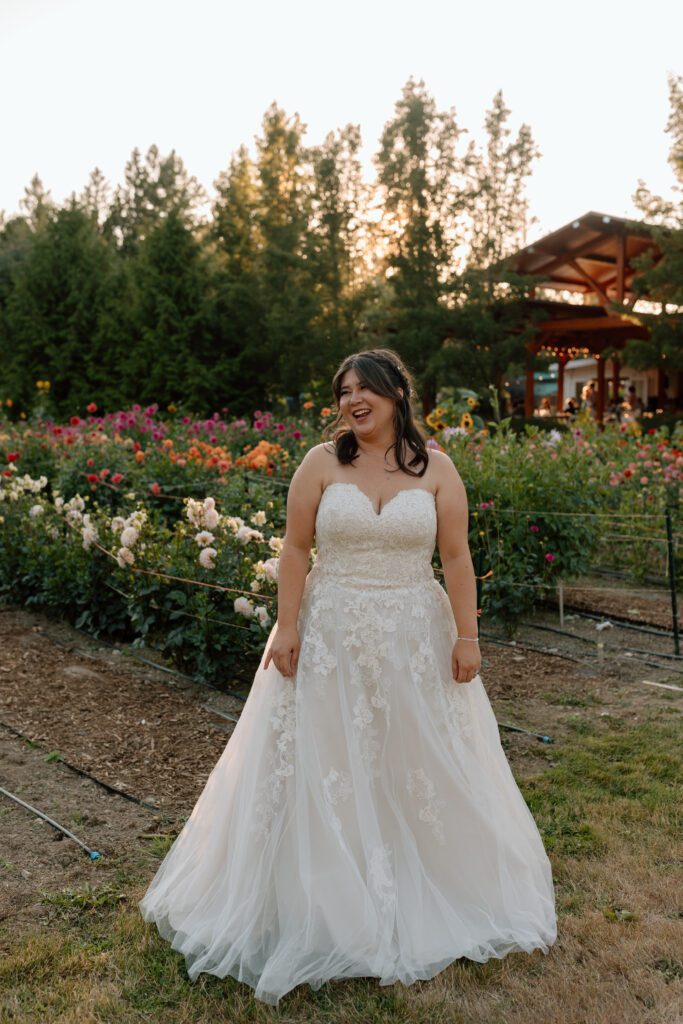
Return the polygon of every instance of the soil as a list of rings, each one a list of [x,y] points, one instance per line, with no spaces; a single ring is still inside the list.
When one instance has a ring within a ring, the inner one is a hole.
[[[74,841],[0,793],[0,935],[7,941],[24,928],[37,926],[50,911],[41,894],[116,881],[119,872],[150,880],[158,860],[149,849],[154,835],[177,835],[201,792],[234,727],[242,706],[240,700],[132,659],[123,652],[32,611],[3,606],[0,610],[0,786],[57,820],[102,857],[93,861]],[[607,656],[597,657],[595,623],[575,618],[564,625],[577,635],[571,638],[542,631],[559,627],[556,611],[538,612],[511,645],[503,638],[482,634],[482,677],[501,728],[503,744],[517,779],[553,765],[553,752],[584,717],[595,727],[611,717],[634,719],[683,696],[683,673],[680,662],[665,659],[662,651],[671,644],[657,637],[629,634],[625,641],[608,630]],[[59,757],[119,791],[114,794],[68,767]],[[652,653],[627,655],[627,643]],[[554,743],[545,745],[533,734],[549,735]],[[506,724],[528,730],[531,734],[505,729]],[[124,793],[146,803],[147,807],[123,797]]]

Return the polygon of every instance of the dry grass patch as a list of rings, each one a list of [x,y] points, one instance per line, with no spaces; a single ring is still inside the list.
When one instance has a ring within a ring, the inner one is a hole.
[[[520,779],[521,788],[536,818],[553,863],[559,919],[559,939],[547,956],[516,954],[482,965],[459,961],[430,982],[382,988],[372,979],[328,983],[316,993],[303,986],[283,999],[277,1011],[255,1000],[248,986],[202,974],[194,985],[187,980],[184,962],[139,915],[136,904],[147,886],[138,873],[89,888],[45,894],[50,925],[14,943],[6,932],[0,939],[0,1018],[14,1024],[139,1024],[241,1024],[270,1021],[334,1024],[594,1024],[679,1024],[683,1019],[683,921],[679,820],[682,785],[680,723],[666,704],[643,721],[625,724],[615,720],[567,731],[568,739],[537,762],[539,770]],[[149,855],[150,875],[164,852],[163,846]]]

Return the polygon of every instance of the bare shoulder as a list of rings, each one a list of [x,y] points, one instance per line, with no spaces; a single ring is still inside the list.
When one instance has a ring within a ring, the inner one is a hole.
[[[444,452],[430,447],[428,450],[429,464],[429,469],[438,491],[441,486],[447,486],[460,480],[460,476],[450,456]]]
[[[292,485],[296,490],[303,484],[308,491],[322,490],[324,486],[332,465],[332,459],[335,455],[334,447],[328,441],[314,446],[308,450],[299,464],[292,478]]]
[[[444,452],[440,452],[436,449],[428,449],[429,457],[429,471],[432,475],[432,483],[434,487],[434,494],[439,508],[450,511],[457,505],[467,502],[467,498],[465,486],[452,458]]]

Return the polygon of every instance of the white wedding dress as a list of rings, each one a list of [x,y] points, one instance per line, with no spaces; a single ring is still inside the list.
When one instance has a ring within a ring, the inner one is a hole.
[[[418,487],[404,488],[376,514],[369,497],[354,484],[337,482],[325,488],[316,518],[317,559],[307,578],[299,616],[300,658],[295,679],[283,677],[272,663],[259,669],[238,723],[190,815],[139,904],[143,916],[185,957],[190,981],[203,972],[236,978],[254,987],[256,997],[274,1006],[285,993],[304,982],[316,988],[329,979],[374,975],[382,985],[428,979],[461,956],[480,962],[516,951],[547,950],[557,937],[551,867],[535,822],[517,786],[501,746],[497,724],[480,676],[457,685],[451,675],[451,656],[456,630],[450,604],[430,565],[436,539],[436,510],[432,492]]]

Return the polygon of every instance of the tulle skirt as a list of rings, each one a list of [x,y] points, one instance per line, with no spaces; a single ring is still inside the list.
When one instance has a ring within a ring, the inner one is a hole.
[[[373,976],[383,985],[430,979],[460,956],[481,962],[516,951],[548,950],[557,935],[551,867],[534,820],[516,784],[500,742],[497,724],[480,676],[465,685],[452,682],[451,654],[456,632],[448,597],[436,581],[396,588],[350,587],[317,575],[314,569],[307,579],[299,620],[302,647],[296,678],[288,679],[262,660],[239,721],[182,830],[166,856],[139,905],[142,914],[185,959],[191,982],[204,972],[248,983],[258,999],[273,1005],[301,982],[318,989],[328,979]]]

